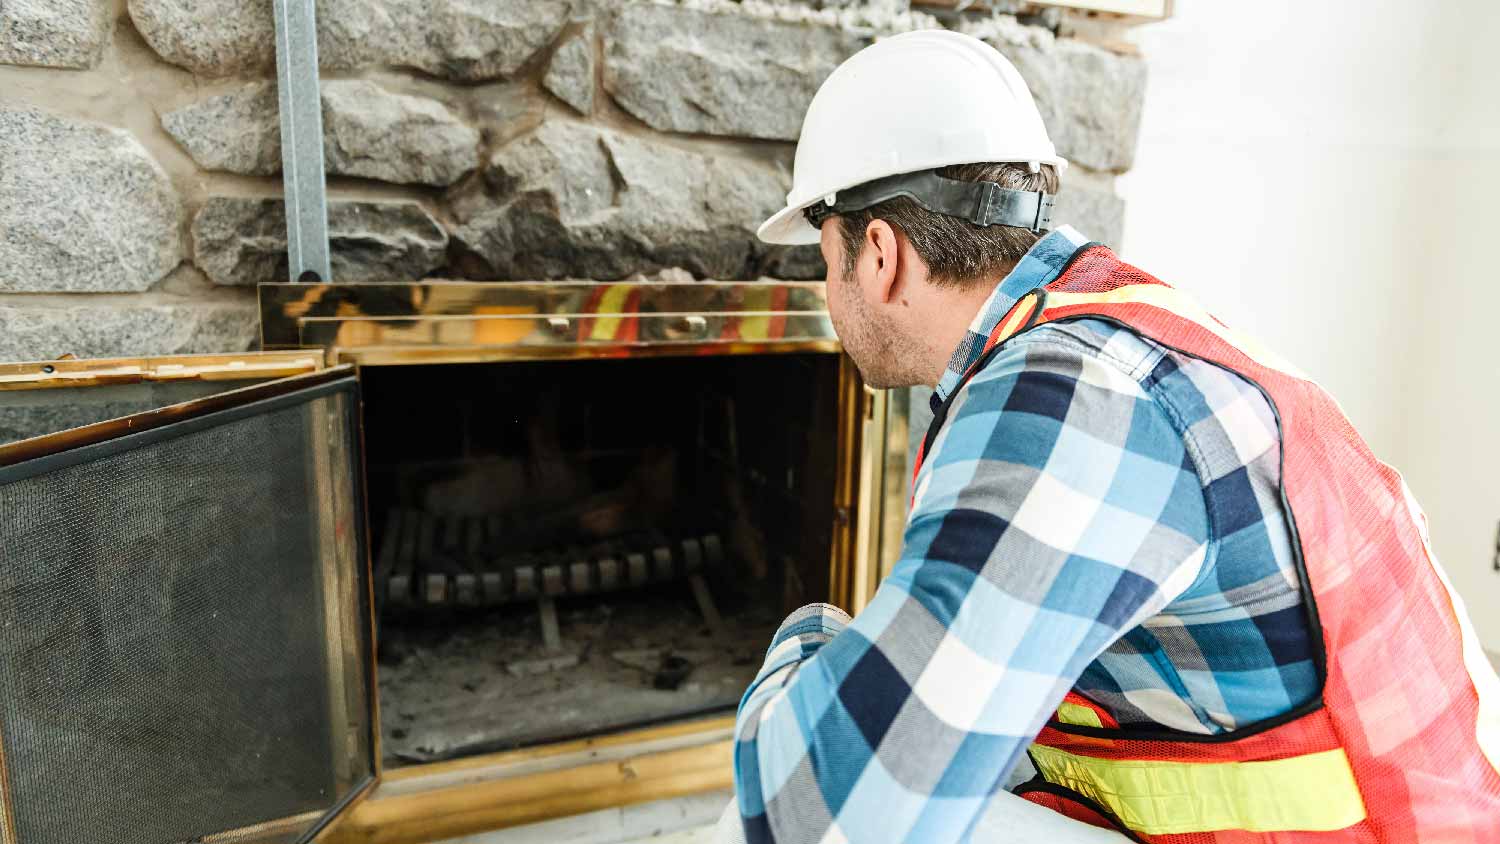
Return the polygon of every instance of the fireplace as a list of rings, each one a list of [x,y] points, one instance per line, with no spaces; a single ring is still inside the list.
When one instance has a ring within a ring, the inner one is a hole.
[[[146,840],[429,841],[598,808],[728,787],[733,710],[786,610],[821,599],[859,610],[898,545],[907,482],[903,395],[868,391],[837,347],[818,284],[490,284],[262,285],[263,354],[195,358],[49,362],[0,366],[0,429],[19,441],[0,445],[0,518],[15,537],[0,570],[0,610],[49,617],[47,607],[69,607],[44,641],[0,633],[0,843],[48,842],[47,819],[74,818],[57,833],[106,842],[115,805],[151,806],[171,790],[176,808]],[[244,812],[210,808],[180,783],[243,794]],[[74,663],[55,688],[36,686],[57,652]],[[53,723],[35,710],[81,700],[77,719]],[[240,580],[222,590],[192,584],[213,582],[228,565]],[[96,510],[78,515],[75,489],[88,489]],[[85,784],[62,798],[48,776]],[[129,641],[140,651],[123,662],[110,643]],[[123,715],[107,702],[134,701]]]
[[[382,745],[386,769],[732,711],[786,610],[827,598],[834,514],[838,357],[814,353],[367,367],[361,372],[367,479],[377,602]]]

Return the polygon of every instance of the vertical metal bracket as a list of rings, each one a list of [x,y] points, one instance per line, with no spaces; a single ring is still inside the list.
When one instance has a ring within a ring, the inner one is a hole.
[[[274,7],[283,174],[290,281],[332,281],[328,241],[326,191],[316,23],[316,0],[272,0]]]

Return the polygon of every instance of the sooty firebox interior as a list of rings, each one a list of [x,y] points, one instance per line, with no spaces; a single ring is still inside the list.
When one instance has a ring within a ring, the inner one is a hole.
[[[444,759],[731,710],[758,668],[770,636],[787,610],[827,596],[837,454],[837,355],[771,354],[365,368],[362,372],[368,489],[379,625],[380,707],[386,767]]]

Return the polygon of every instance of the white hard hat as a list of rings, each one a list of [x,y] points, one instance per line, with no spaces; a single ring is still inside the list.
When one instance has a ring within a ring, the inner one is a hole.
[[[794,159],[793,184],[785,208],[763,223],[757,234],[766,242],[788,244],[818,243],[819,233],[804,217],[803,210],[820,201],[833,206],[839,192],[886,177],[966,163],[1005,162],[1067,166],[1050,140],[1029,89],[1011,63],[994,48],[974,37],[947,30],[924,30],[897,35],[871,45],[844,61],[819,88],[807,111]]]

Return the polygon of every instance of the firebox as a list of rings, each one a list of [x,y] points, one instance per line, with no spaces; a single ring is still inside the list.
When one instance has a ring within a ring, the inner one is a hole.
[[[76,841],[429,841],[598,808],[728,787],[733,711],[781,617],[796,605],[827,600],[858,611],[898,546],[906,490],[906,411],[901,395],[868,391],[838,347],[818,283],[272,284],[261,286],[262,354],[0,365],[0,486],[0,516],[8,536],[0,574],[0,844]]]

